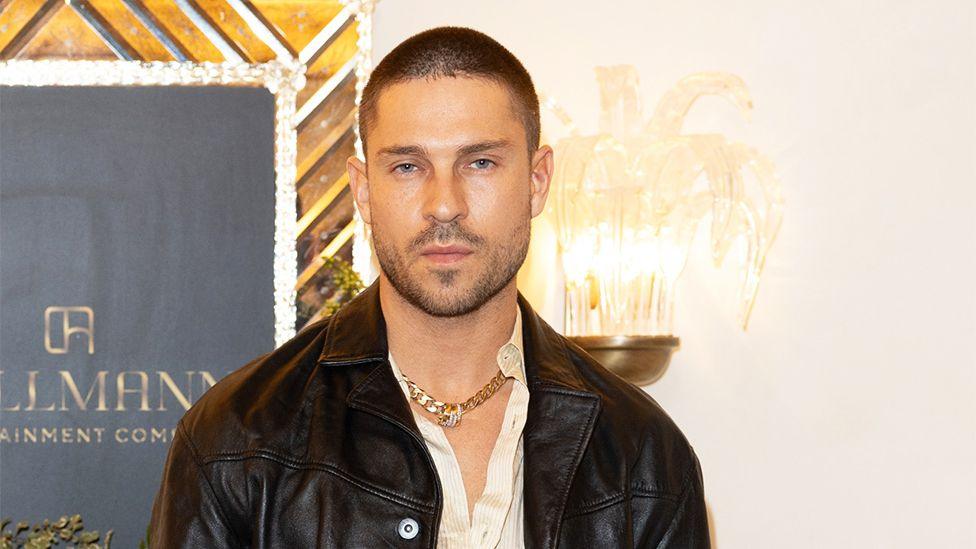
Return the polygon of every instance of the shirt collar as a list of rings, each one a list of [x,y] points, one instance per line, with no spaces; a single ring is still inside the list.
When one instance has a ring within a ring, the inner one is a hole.
[[[516,305],[516,317],[512,333],[508,341],[500,347],[496,355],[497,364],[506,377],[511,377],[522,384],[527,386],[524,359],[521,311]],[[399,382],[403,379],[401,371],[394,361],[392,354],[388,352],[388,358],[395,377]]]
[[[497,354],[497,361],[501,370],[505,376],[513,378],[522,384],[527,385],[525,372],[522,331],[521,313],[520,308],[516,305],[516,316],[512,334],[508,342],[501,347]]]

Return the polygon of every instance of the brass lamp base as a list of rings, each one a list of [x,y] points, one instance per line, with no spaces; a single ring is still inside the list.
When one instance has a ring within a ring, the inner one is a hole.
[[[573,336],[568,338],[583,349],[608,369],[635,385],[642,386],[651,384],[658,380],[666,371],[672,355],[680,346],[680,338],[663,334],[662,336]]]

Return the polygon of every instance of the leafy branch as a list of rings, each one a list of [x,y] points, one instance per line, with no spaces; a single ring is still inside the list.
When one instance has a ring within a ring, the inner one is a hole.
[[[83,521],[80,515],[76,514],[70,517],[63,516],[55,522],[45,519],[31,527],[27,521],[21,521],[15,524],[12,531],[8,530],[8,526],[12,521],[8,518],[0,520],[0,549],[48,549],[63,544],[64,549],[110,549],[110,545],[113,531],[109,530],[105,535],[104,545],[99,545],[100,534],[97,530],[93,531],[84,531]]]

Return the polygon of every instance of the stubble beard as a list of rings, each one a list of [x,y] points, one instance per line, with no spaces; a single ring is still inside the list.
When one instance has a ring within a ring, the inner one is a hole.
[[[476,254],[487,254],[482,269],[470,289],[459,288],[460,268],[425,269],[425,272],[416,274],[410,271],[403,253],[387,238],[382,225],[374,222],[371,228],[374,247],[380,267],[396,291],[408,302],[431,316],[442,317],[454,317],[466,315],[477,310],[501,291],[516,276],[528,253],[531,228],[531,215],[522,215],[514,226],[507,245],[501,243],[486,247],[485,239],[462,228],[456,220],[449,224],[432,225],[419,234],[408,246],[408,250],[414,254],[430,243],[465,243],[470,245]],[[436,290],[428,289],[421,277],[427,277],[435,282]]]

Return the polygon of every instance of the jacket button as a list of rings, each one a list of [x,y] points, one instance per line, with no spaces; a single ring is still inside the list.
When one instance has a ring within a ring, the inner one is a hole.
[[[415,538],[419,533],[420,527],[416,520],[409,518],[405,518],[400,521],[397,531],[400,537],[407,540]]]

